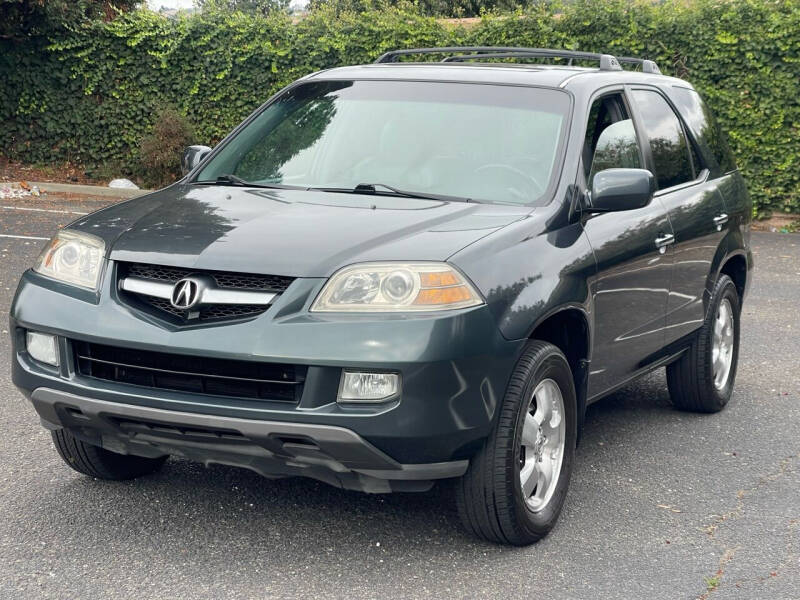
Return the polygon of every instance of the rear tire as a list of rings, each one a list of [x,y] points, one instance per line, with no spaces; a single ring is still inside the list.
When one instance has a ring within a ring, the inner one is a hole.
[[[692,344],[677,361],[667,366],[667,382],[673,405],[682,410],[709,413],[717,412],[723,409],[731,397],[737,368],[740,330],[740,303],[736,286],[728,276],[723,274],[716,283],[704,323]]]
[[[491,542],[521,546],[531,544],[546,536],[556,523],[564,502],[574,462],[577,431],[576,394],[571,370],[563,353],[551,343],[531,340],[521,357],[511,378],[493,430],[483,447],[473,458],[467,471],[455,484],[458,512],[465,527],[476,536]]]
[[[51,432],[54,445],[59,455],[69,467],[80,473],[100,479],[109,480],[127,480],[155,472],[161,468],[167,457],[149,458],[115,453],[94,445],[79,440],[66,430],[62,429]]]

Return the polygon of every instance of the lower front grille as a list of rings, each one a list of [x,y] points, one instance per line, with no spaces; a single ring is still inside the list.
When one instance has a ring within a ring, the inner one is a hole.
[[[73,345],[77,372],[85,377],[151,388],[227,397],[288,402],[299,402],[305,377],[305,367],[292,365],[224,359],[146,351],[75,341]]]
[[[162,436],[177,439],[192,439],[206,441],[237,443],[250,443],[249,439],[237,431],[211,428],[181,427],[174,425],[121,418],[113,419],[122,431],[129,434]]]

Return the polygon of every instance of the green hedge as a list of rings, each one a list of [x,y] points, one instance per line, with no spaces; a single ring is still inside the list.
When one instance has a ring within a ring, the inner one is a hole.
[[[489,15],[476,24],[461,25],[394,10],[337,16],[324,10],[293,23],[287,16],[254,17],[242,14],[203,14],[171,21],[148,11],[135,11],[106,24],[99,22],[52,40],[0,41],[0,151],[10,157],[31,162],[66,160],[87,165],[110,163],[137,165],[140,142],[160,108],[174,106],[189,118],[201,143],[213,144],[278,88],[307,73],[336,65],[368,62],[384,51],[396,47],[469,44],[559,47],[655,58],[664,72],[689,79],[704,94],[727,131],[759,212],[800,212],[800,0],[704,0],[633,3],[621,0],[582,0],[561,5],[541,4],[529,12],[503,16]]]

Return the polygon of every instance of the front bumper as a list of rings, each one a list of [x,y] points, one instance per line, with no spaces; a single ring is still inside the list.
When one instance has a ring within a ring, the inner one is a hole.
[[[509,342],[502,337],[488,309],[481,307],[437,315],[315,316],[306,309],[324,281],[298,278],[265,313],[249,321],[183,329],[157,322],[117,299],[109,278],[95,299],[29,272],[22,277],[11,311],[11,332],[14,346],[13,381],[33,403],[47,427],[65,427],[78,436],[112,450],[147,456],[173,454],[204,462],[217,462],[250,468],[268,476],[307,475],[343,487],[374,491],[426,488],[435,479],[460,475],[489,432],[524,341]],[[294,404],[196,394],[122,384],[82,376],[75,368],[71,339],[156,352],[302,365],[307,370],[301,400]],[[335,403],[342,368],[400,372],[403,393],[385,404],[348,406]],[[26,328],[58,335],[61,366],[53,369],[32,360],[23,347]],[[233,432],[233,438],[208,438],[221,431]],[[180,432],[195,429],[191,436]]]
[[[273,421],[263,421],[171,411],[93,399],[46,388],[38,388],[31,394],[31,400],[43,423],[49,429],[66,428],[80,439],[118,453],[152,457],[175,455],[207,464],[214,463],[245,467],[268,477],[285,476],[307,476],[340,487],[370,492],[417,491],[429,488],[433,480],[460,476],[467,470],[468,460],[435,463],[404,465],[397,462],[352,431],[342,427]]]

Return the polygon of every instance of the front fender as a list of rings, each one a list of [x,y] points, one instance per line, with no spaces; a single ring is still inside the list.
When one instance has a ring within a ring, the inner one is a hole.
[[[528,338],[538,323],[554,313],[569,307],[576,308],[586,315],[591,328],[592,320],[592,301],[596,272],[596,261],[591,247],[579,222],[549,232],[537,219],[528,218],[507,227],[456,254],[449,260],[467,274],[482,292],[503,336],[510,341]]]

